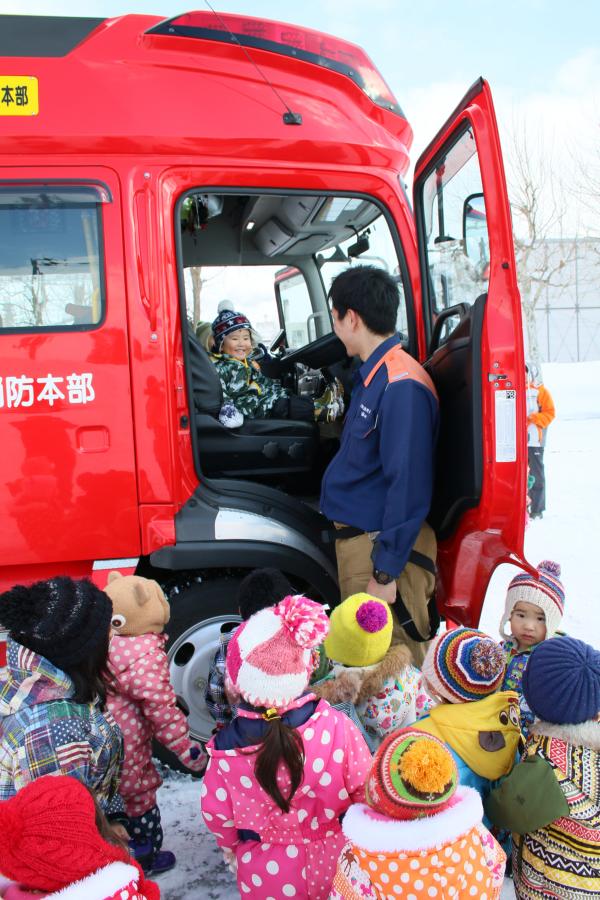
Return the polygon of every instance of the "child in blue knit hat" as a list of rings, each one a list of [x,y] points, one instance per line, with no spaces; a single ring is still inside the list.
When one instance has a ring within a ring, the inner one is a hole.
[[[290,393],[280,382],[265,375],[254,357],[250,321],[244,314],[228,309],[223,309],[211,324],[214,343],[211,358],[217,369],[223,390],[223,402],[219,420],[227,427],[235,428],[243,425],[244,417],[258,418],[292,419],[304,421],[330,422],[344,414],[343,389],[340,382],[335,379],[320,397],[314,400]]]
[[[573,900],[600,895],[600,652],[581,641],[564,636],[538,644],[531,654],[521,682],[525,698],[535,717],[522,760],[499,788],[492,793],[485,804],[486,814],[497,827],[513,831],[513,875],[516,895],[524,900],[540,900],[551,897]]]
[[[526,739],[534,717],[523,696],[522,681],[531,652],[539,643],[555,635],[560,626],[564,610],[565,594],[563,585],[560,580],[561,568],[558,563],[544,559],[537,568],[537,576],[523,572],[513,578],[508,587],[504,613],[500,627],[500,634],[503,639],[502,646],[507,654],[507,662],[501,689],[517,691],[519,698],[522,732]],[[508,623],[510,630],[509,636],[504,630]]]

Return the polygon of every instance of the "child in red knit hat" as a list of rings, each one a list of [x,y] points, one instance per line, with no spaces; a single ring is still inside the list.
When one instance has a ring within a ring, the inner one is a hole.
[[[0,874],[10,881],[0,881],[0,896],[7,900],[54,900],[143,900],[160,900],[160,891],[155,883],[145,880],[143,873],[121,843],[115,842],[108,823],[89,790],[73,777],[47,775],[34,780],[9,800],[0,803]]]

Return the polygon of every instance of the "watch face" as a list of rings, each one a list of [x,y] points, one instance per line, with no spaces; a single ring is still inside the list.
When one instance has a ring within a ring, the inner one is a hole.
[[[390,583],[394,580],[393,577],[386,573],[378,570],[377,569],[374,573],[375,580],[378,584],[385,585]]]

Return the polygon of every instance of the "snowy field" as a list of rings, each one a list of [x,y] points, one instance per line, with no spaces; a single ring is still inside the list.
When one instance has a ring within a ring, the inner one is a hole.
[[[547,510],[543,519],[532,522],[526,531],[525,546],[527,559],[535,565],[547,557],[561,563],[566,594],[565,631],[600,647],[600,592],[596,586],[595,561],[600,560],[600,479],[598,462],[600,442],[600,362],[575,364],[553,364],[544,366],[544,382],[555,400],[557,418],[551,426],[545,453],[547,492]],[[212,835],[207,832],[200,815],[200,782],[184,775],[169,772],[159,793],[165,836],[164,848],[175,852],[178,859],[177,868],[159,878],[163,900],[232,900],[239,897],[234,878],[225,867]],[[506,586],[517,570],[503,565],[494,575],[486,598],[481,625],[491,636],[496,636],[504,604]],[[502,898],[514,897],[512,883],[507,880]]]

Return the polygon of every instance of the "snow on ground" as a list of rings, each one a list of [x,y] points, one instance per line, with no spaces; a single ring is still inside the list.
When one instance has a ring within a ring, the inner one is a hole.
[[[560,563],[566,592],[564,629],[573,636],[600,644],[600,615],[593,563],[600,556],[600,466],[598,462],[600,443],[600,362],[573,364],[548,364],[544,366],[544,382],[555,402],[557,417],[549,428],[544,456],[546,479],[546,511],[543,518],[532,521],[525,532],[525,553],[529,562],[536,566],[542,559],[551,559]],[[481,628],[496,637],[504,605],[506,586],[518,571],[514,566],[502,565],[495,572],[488,589],[481,620]]]
[[[546,557],[560,562],[566,591],[565,631],[600,646],[600,606],[596,582],[595,562],[600,558],[600,478],[597,460],[600,443],[600,362],[544,365],[544,382],[555,400],[557,418],[550,428],[545,454],[547,490],[547,511],[543,519],[533,521],[526,531],[525,548],[527,559],[535,565]],[[213,838],[204,825],[200,813],[200,781],[167,770],[159,796],[165,834],[164,848],[175,852],[178,859],[177,867],[159,878],[163,900],[231,900],[239,897],[234,878],[226,868]],[[482,629],[496,637],[504,603],[506,586],[517,570],[505,564],[494,574],[486,597],[481,624]],[[514,897],[512,882],[507,880],[502,898]]]

